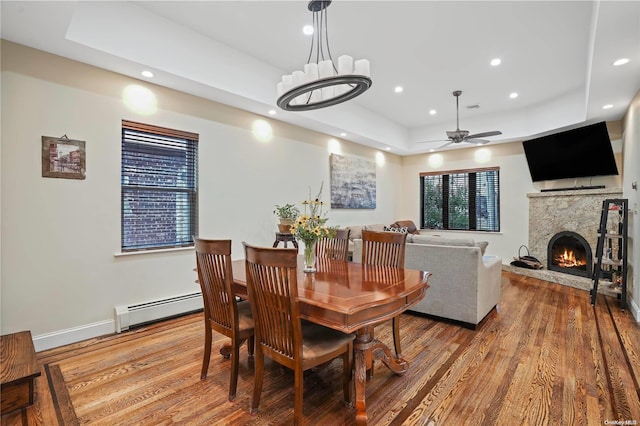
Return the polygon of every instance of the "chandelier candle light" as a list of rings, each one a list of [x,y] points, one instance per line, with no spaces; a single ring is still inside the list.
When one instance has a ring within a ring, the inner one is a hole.
[[[313,36],[308,59],[303,70],[296,70],[292,74],[283,76],[282,81],[277,84],[277,91],[278,97],[277,104],[282,110],[297,111],[307,111],[335,105],[351,99],[363,93],[371,87],[372,83],[370,76],[370,65],[368,59],[353,60],[352,56],[344,55],[338,57],[337,67],[332,57],[329,46],[327,26],[327,7],[331,4],[331,0],[313,0],[308,3],[308,9],[313,12]]]

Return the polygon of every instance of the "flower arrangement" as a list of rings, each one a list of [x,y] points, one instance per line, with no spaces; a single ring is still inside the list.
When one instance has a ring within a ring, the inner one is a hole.
[[[301,203],[304,207],[304,213],[300,215],[291,227],[291,233],[305,244],[304,254],[305,260],[305,271],[310,272],[315,271],[315,243],[320,239],[324,237],[335,235],[335,228],[326,226],[327,218],[327,212],[322,208],[326,205],[321,199],[323,187],[322,183],[320,189],[315,197],[311,197],[311,189],[309,192],[309,198]]]
[[[297,239],[307,243],[324,237],[333,235],[335,231],[334,229],[325,225],[328,220],[326,211],[322,211],[325,204],[321,199],[323,184],[320,189],[315,198],[311,197],[310,191],[310,198],[301,203],[304,207],[304,213],[300,215],[291,227],[291,231]]]

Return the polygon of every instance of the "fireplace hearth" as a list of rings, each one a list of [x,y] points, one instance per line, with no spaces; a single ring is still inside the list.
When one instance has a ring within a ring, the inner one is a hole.
[[[547,257],[547,269],[555,271],[589,278],[591,277],[592,261],[592,254],[591,249],[588,243],[580,234],[570,231],[563,231],[553,235],[548,244]]]

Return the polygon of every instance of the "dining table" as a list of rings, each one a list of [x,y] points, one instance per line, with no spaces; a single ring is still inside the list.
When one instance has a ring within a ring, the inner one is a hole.
[[[375,338],[373,331],[375,326],[400,314],[424,298],[428,287],[429,272],[394,267],[366,265],[349,261],[318,258],[315,272],[309,273],[303,271],[303,256],[298,256],[298,296],[301,318],[345,333],[354,333],[354,368],[356,425],[367,425],[367,414],[365,396],[365,386],[367,379],[367,372],[372,370],[374,360],[380,360],[397,375],[401,375],[408,371],[409,363],[399,354],[395,354],[383,343]],[[232,261],[234,292],[240,297],[247,298],[247,288],[245,260]]]

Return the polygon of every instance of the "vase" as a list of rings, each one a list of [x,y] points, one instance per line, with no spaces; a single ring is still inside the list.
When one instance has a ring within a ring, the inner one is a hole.
[[[304,254],[304,267],[303,272],[316,272],[316,255],[315,248],[317,240],[313,239],[315,240],[305,241]]]

